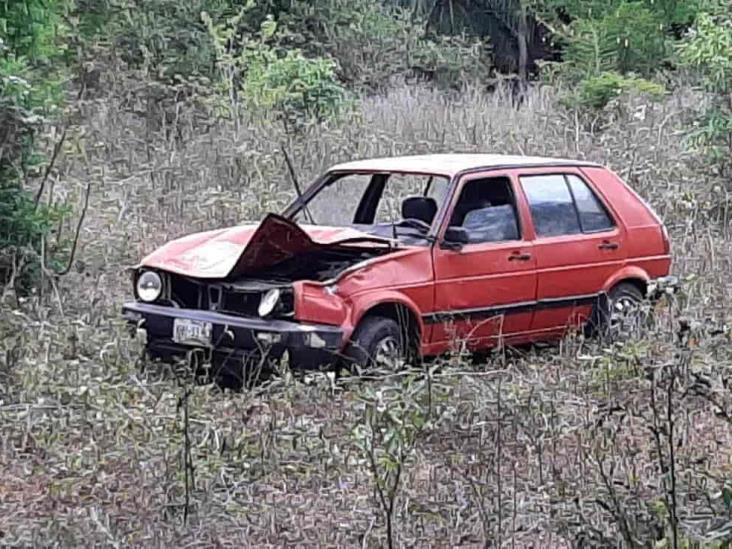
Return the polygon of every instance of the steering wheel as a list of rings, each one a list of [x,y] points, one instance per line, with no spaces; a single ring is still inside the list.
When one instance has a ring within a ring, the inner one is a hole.
[[[415,218],[407,218],[400,221],[397,225],[413,227],[417,229],[421,229],[428,233],[431,228],[431,225],[425,221]]]

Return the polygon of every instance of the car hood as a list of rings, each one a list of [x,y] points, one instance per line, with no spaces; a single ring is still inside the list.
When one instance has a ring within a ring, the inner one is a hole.
[[[387,239],[379,238],[351,228],[305,225],[301,226],[279,215],[269,213],[259,225],[245,225],[189,235],[170,242],[155,251],[143,259],[137,267],[149,267],[197,278],[221,279],[237,275],[252,273],[274,265],[290,257],[319,249],[346,245],[373,246],[393,246],[394,242]]]

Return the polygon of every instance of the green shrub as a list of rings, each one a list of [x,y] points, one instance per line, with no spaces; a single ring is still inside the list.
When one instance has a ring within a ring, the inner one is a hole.
[[[26,289],[35,282],[40,266],[39,260],[42,250],[51,265],[55,260],[53,253],[44,244],[44,240],[61,215],[63,208],[49,208],[37,203],[33,194],[24,187],[24,182],[42,160],[34,145],[34,139],[46,117],[54,112],[60,103],[62,95],[61,81],[64,76],[62,61],[65,51],[58,42],[64,31],[60,15],[67,6],[64,1],[27,0],[26,2],[0,2],[0,140],[3,144],[0,160],[0,284],[6,284],[13,275],[20,289]]]
[[[636,77],[622,75],[616,72],[603,72],[595,76],[591,76],[581,81],[579,85],[576,101],[580,106],[599,109],[604,107],[615,98],[626,93],[644,94],[654,99],[659,99],[665,94],[665,88],[660,84]]]
[[[712,105],[700,117],[691,136],[693,145],[709,155],[724,174],[732,171],[732,5],[727,2],[718,2],[715,10],[699,14],[693,29],[679,47],[681,62],[696,71],[704,87],[712,96]]]
[[[281,15],[280,22],[290,33],[290,39],[310,55],[331,57],[338,62],[338,77],[350,87],[374,90],[386,88],[393,76],[415,76],[428,77],[440,84],[488,76],[490,67],[488,53],[478,40],[461,37],[433,36],[428,34],[425,22],[412,17],[412,12],[397,8],[388,8],[382,3],[369,0],[318,0],[311,2],[295,0],[288,12]]]
[[[200,76],[213,76],[215,53],[205,25],[201,19],[201,13],[205,11],[216,21],[237,12],[237,2],[228,0],[142,0],[135,2],[122,2],[121,8],[109,15],[110,19],[105,27],[123,60],[133,67],[146,67],[153,75],[166,80],[178,75],[183,77]]]
[[[309,119],[322,120],[338,114],[345,103],[346,91],[336,80],[335,69],[336,65],[332,60],[321,58],[306,58],[299,49],[287,50],[284,55],[279,55],[272,49],[261,47],[246,52],[244,59],[246,63],[246,70],[242,90],[245,101],[251,106],[274,112],[278,116],[295,123],[303,118]]]
[[[572,22],[563,38],[566,44],[563,59],[563,70],[573,76],[585,77],[607,71],[614,71],[622,74],[632,72],[644,75],[653,75],[667,57],[666,42],[663,23],[656,14],[644,6],[642,2],[621,3],[616,9],[602,17],[581,18]]]
[[[216,63],[220,76],[220,92],[229,99],[228,110],[234,117],[238,117],[240,103],[252,110],[269,113],[288,123],[295,124],[309,120],[323,120],[339,113],[346,100],[346,91],[337,81],[335,61],[317,57],[307,58],[300,49],[277,47],[279,27],[272,17],[268,17],[261,23],[259,32],[252,36],[240,36],[239,25],[248,12],[244,9],[239,15],[222,24],[216,24],[208,14],[204,13],[203,18],[215,47],[217,58]]]

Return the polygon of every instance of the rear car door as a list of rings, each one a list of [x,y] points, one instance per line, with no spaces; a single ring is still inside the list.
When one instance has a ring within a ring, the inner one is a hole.
[[[447,226],[461,227],[468,232],[469,242],[458,249],[450,249],[443,244],[434,245],[433,257],[435,280],[435,311],[426,318],[433,326],[431,342],[438,347],[454,340],[466,341],[471,348],[478,348],[495,344],[500,336],[510,337],[529,331],[532,318],[532,304],[535,298],[536,283],[535,262],[532,243],[525,238],[517,204],[514,183],[507,173],[493,172],[466,175],[461,179],[438,237],[442,237]]]
[[[625,231],[610,207],[601,198],[581,171],[573,168],[522,169],[518,177],[529,208],[534,235],[533,247],[536,260],[537,284],[537,306],[532,322],[532,332],[561,331],[571,325],[578,325],[586,320],[605,283],[624,263],[627,255]]]

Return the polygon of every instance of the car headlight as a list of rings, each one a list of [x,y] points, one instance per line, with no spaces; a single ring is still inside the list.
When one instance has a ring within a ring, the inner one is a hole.
[[[148,302],[153,302],[161,295],[162,289],[162,281],[160,275],[153,271],[145,271],[138,277],[136,287],[138,297],[143,301]]]
[[[259,304],[258,309],[258,313],[260,317],[264,317],[270,314],[275,308],[279,301],[281,294],[280,289],[275,288],[267,291],[262,297]]]

